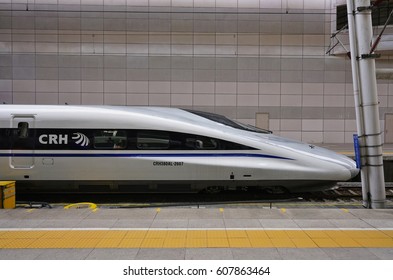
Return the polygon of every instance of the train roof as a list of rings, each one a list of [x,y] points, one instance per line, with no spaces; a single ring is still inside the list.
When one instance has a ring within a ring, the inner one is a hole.
[[[189,132],[197,130],[201,132],[215,133],[233,133],[233,129],[239,129],[250,132],[269,133],[269,131],[262,130],[245,125],[229,119],[224,116],[212,113],[168,107],[140,106],[95,106],[73,105],[1,105],[0,115],[2,126],[9,126],[9,119],[13,116],[34,116],[36,120],[36,127],[47,128],[112,128],[151,129],[175,131],[187,131]]]

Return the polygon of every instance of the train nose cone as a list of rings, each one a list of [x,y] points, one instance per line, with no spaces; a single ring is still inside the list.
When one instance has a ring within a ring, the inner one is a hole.
[[[359,174],[360,170],[360,169],[357,168],[356,165],[352,167],[348,170],[350,170],[351,178],[351,179],[355,177]]]
[[[344,178],[342,179],[346,180],[350,180],[357,176],[358,175],[360,170],[359,169],[357,166],[356,162],[349,158],[345,156],[339,155],[338,161],[335,162],[337,163],[347,170],[346,173],[346,179]]]
[[[358,175],[360,170],[357,166],[356,162],[350,159],[347,159],[345,165],[347,169],[348,169],[350,173],[350,178],[348,179],[352,179]]]

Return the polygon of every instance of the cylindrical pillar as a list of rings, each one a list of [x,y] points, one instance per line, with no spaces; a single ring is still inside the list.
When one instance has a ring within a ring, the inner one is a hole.
[[[350,46],[350,53],[352,73],[353,86],[354,98],[355,110],[356,118],[357,132],[360,136],[364,134],[364,128],[363,113],[361,109],[360,104],[362,103],[360,89],[359,73],[359,69],[358,60],[355,58],[358,57],[358,50],[356,32],[355,28],[354,5],[354,0],[347,0],[348,26]],[[363,206],[366,208],[370,208],[369,195],[369,188],[367,167],[364,158],[361,158],[361,168],[360,173],[361,177],[362,189]],[[360,155],[364,155],[365,151],[363,147],[365,146],[364,140],[363,136],[358,139],[360,148]]]
[[[348,8],[348,18],[353,17],[352,35],[356,42],[354,53],[351,54],[351,60],[357,62],[352,64],[356,69],[352,67],[353,75],[357,72],[358,78],[353,80],[358,84],[359,89],[357,93],[354,90],[355,96],[355,100],[358,99],[357,109],[359,116],[358,132],[360,139],[362,163],[362,173],[363,201],[370,205],[365,206],[372,208],[385,208],[386,198],[383,168],[383,158],[381,134],[379,115],[379,107],[377,89],[375,63],[375,57],[370,52],[372,44],[372,36],[371,5],[370,0],[347,0]]]

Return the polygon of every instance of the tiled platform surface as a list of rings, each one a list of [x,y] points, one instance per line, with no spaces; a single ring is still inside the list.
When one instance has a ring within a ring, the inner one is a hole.
[[[393,259],[393,209],[375,210],[364,209],[278,208],[274,209],[264,208],[161,208],[110,209],[106,208],[90,209],[65,209],[59,207],[51,209],[28,209],[0,210],[0,259]]]

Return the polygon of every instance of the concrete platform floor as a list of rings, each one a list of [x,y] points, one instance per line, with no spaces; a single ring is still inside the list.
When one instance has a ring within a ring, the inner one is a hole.
[[[164,208],[111,209],[105,208],[65,209],[57,207],[52,209],[26,209],[0,210],[0,259],[21,259],[25,260],[36,259],[173,259],[273,259],[389,259],[393,259],[393,209],[375,210],[364,209],[276,208]]]

